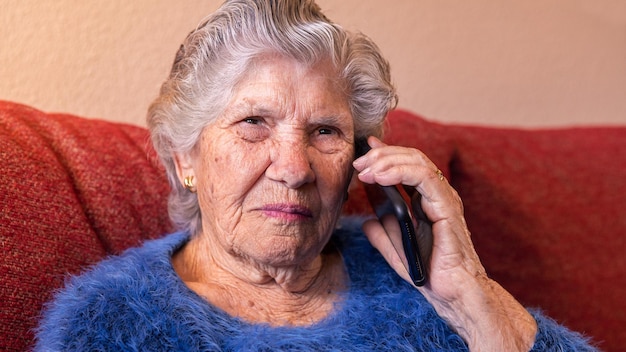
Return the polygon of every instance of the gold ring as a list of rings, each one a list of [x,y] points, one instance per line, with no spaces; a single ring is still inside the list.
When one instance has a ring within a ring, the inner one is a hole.
[[[436,172],[437,175],[440,180],[443,181],[445,177],[444,176],[443,172],[439,169],[437,169]]]

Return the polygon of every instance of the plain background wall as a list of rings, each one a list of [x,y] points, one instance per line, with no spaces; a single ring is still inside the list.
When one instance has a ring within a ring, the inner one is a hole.
[[[439,121],[516,126],[550,126],[600,124],[626,124],[626,0],[538,0],[520,1],[482,0],[319,0],[319,4],[330,18],[350,29],[357,29],[372,37],[380,46],[391,64],[400,99],[400,107]],[[183,37],[222,2],[217,0],[191,0],[175,1],[153,0],[0,0],[0,99],[22,102],[47,111],[65,112],[144,125],[145,112],[167,74],[175,53]]]

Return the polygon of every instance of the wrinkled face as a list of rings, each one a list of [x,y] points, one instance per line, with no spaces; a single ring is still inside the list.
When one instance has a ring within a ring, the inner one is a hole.
[[[223,114],[214,122],[203,130],[200,143],[192,162],[202,216],[203,236],[212,236],[215,243],[231,254],[262,264],[277,266],[298,264],[310,261],[318,255],[330,237],[344,201],[351,173],[351,163],[353,156],[353,121],[346,96],[330,65],[317,65],[310,68],[291,60],[272,56],[255,62],[235,91]]]

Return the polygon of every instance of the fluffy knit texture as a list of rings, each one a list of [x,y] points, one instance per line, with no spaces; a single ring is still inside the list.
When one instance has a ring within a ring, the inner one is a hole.
[[[69,279],[66,285],[47,306],[37,331],[37,344],[34,351],[105,351],[112,350],[135,351],[273,351],[281,350],[302,351],[468,351],[465,342],[450,329],[418,291],[397,276],[361,232],[359,219],[344,220],[332,239],[342,253],[350,278],[350,287],[336,311],[324,320],[310,327],[271,327],[265,324],[252,324],[230,316],[213,306],[186,287],[174,271],[171,262],[171,255],[188,241],[189,234],[176,233],[157,240],[147,242],[141,247],[129,250],[120,256],[108,259],[81,275]],[[567,329],[536,311],[531,311],[538,323],[539,329],[533,351],[594,351],[585,338]]]

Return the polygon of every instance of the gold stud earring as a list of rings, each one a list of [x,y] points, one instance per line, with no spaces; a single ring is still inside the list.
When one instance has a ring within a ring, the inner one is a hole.
[[[190,175],[185,177],[183,183],[184,183],[184,187],[190,192],[192,193],[196,193],[196,191],[194,183],[194,176],[192,175]]]

